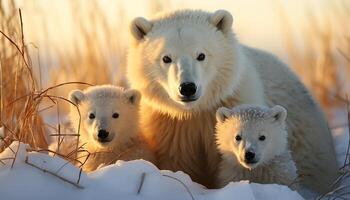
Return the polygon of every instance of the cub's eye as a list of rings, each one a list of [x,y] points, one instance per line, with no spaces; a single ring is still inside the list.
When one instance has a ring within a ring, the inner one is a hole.
[[[258,138],[260,139],[258,140],[263,141],[267,138],[263,135]]]
[[[113,113],[112,117],[114,118],[118,118],[119,116],[119,114],[117,113]]]
[[[167,64],[172,62],[172,60],[169,56],[165,56],[162,58],[163,62]]]
[[[236,141],[241,141],[242,138],[240,137],[242,136],[236,135],[235,137]]]
[[[197,58],[198,61],[203,61],[205,58],[205,54],[201,53],[200,53]]]
[[[89,119],[94,119],[95,118],[95,114],[91,113],[89,115]]]

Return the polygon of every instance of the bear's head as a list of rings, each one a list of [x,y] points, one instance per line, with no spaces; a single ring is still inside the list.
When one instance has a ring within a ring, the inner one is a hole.
[[[101,86],[92,86],[83,91],[77,90],[72,91],[69,95],[69,99],[74,105],[71,106],[70,117],[73,127],[77,131],[79,130],[81,141],[83,143],[87,143],[86,146],[100,148],[114,148],[121,144],[125,144],[132,138],[138,134],[138,122],[139,116],[138,112],[141,95],[137,90],[124,90],[123,88],[107,85]]]
[[[226,107],[219,108],[216,114],[217,117],[216,136],[218,148],[224,157],[229,160],[237,160],[244,168],[252,169],[262,164],[267,163],[273,158],[287,151],[287,140],[288,134],[286,128],[285,122],[287,115],[287,111],[281,106],[275,106],[272,108],[268,108],[260,106],[242,105],[232,109],[224,108]]]
[[[200,110],[208,110],[216,107],[230,95],[232,95],[237,86],[241,72],[238,56],[238,46],[231,28],[233,20],[232,15],[228,12],[224,10],[219,10],[213,13],[204,12],[204,11],[183,10],[161,15],[151,20],[139,17],[133,20],[130,27],[131,31],[132,41],[128,57],[128,78],[132,87],[137,89],[143,94],[143,99],[148,105],[161,112],[175,116],[184,116],[187,114],[192,114]]]

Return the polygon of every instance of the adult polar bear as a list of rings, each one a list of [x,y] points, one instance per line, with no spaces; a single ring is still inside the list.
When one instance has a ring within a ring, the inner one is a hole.
[[[127,75],[132,87],[138,89],[143,95],[141,110],[141,126],[158,158],[158,166],[162,169],[181,170],[187,173],[196,181],[210,187],[214,187],[214,181],[220,157],[216,148],[214,135],[216,122],[215,115],[217,109],[222,106],[231,107],[240,104],[256,104],[272,106],[278,104],[286,108],[289,114],[287,122],[293,159],[296,161],[299,176],[305,184],[320,192],[326,191],[329,186],[336,176],[338,169],[331,135],[324,116],[319,106],[313,99],[298,78],[280,61],[272,55],[262,51],[244,46],[237,41],[231,29],[233,18],[229,12],[222,10],[211,13],[195,10],[182,10],[161,15],[151,20],[147,20],[141,17],[134,19],[131,25],[132,42],[129,53]]]

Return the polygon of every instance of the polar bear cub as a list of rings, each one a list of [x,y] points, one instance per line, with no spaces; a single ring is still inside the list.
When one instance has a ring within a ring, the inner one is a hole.
[[[71,105],[70,118],[72,125],[76,132],[80,132],[80,139],[79,143],[86,151],[82,152],[78,157],[83,162],[88,158],[82,169],[86,171],[92,171],[103,165],[113,164],[116,160],[124,160],[143,159],[154,162],[154,158],[147,145],[139,129],[139,103],[142,95],[136,90],[131,89],[127,90],[122,88],[109,85],[103,85],[101,86],[92,86],[83,91],[79,90],[72,91],[69,95],[69,100],[75,105]],[[79,112],[76,111],[78,107]]]
[[[216,136],[218,148],[222,155],[222,160],[219,166],[218,184],[221,188],[231,181],[247,180],[257,183],[274,183],[286,185],[291,185],[296,178],[296,168],[294,162],[288,149],[287,139],[288,135],[286,128],[285,122],[287,115],[287,111],[281,106],[276,105],[272,108],[262,107],[264,106],[242,105],[230,109],[223,107],[218,109],[216,115],[217,119]]]

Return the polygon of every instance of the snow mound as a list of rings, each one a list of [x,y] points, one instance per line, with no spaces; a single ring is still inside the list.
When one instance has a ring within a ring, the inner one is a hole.
[[[90,199],[126,199],[130,200],[137,199],[146,199],[153,200],[158,199],[177,200],[181,199],[186,200],[199,199],[204,200],[208,199],[228,200],[241,199],[248,200],[281,199],[288,200],[303,199],[298,193],[289,189],[288,187],[274,184],[251,184],[246,181],[231,183],[222,189],[214,190],[209,190],[198,184],[193,182],[190,177],[182,172],[174,172],[163,170],[159,170],[152,164],[143,160],[128,161],[130,162],[119,161],[113,165],[101,168],[91,173],[86,174],[65,160],[58,157],[53,157],[47,154],[35,152],[27,152],[27,145],[15,141],[12,145],[0,154],[0,158],[3,162],[0,165],[0,189],[1,199],[43,199],[47,200]],[[12,168],[12,159],[17,151],[16,160]]]

